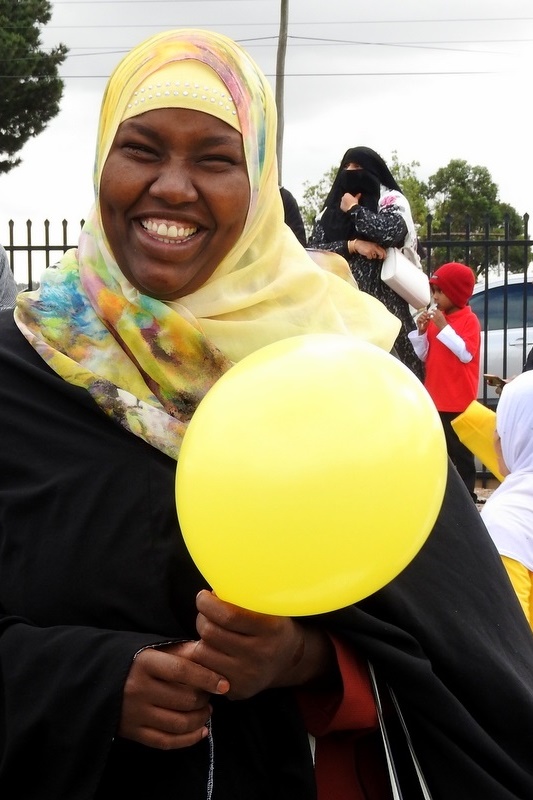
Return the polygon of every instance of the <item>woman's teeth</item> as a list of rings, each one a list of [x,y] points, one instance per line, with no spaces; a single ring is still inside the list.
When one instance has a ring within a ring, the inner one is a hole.
[[[149,222],[141,222],[142,225],[148,232],[153,233],[167,241],[175,241],[179,239],[185,239],[193,235],[198,229],[194,227],[188,227],[178,226],[172,223],[168,224],[163,222],[147,221]]]

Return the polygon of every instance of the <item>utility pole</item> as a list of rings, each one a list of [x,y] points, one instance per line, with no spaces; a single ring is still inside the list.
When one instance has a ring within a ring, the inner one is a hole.
[[[278,118],[276,149],[278,165],[279,180],[279,184],[282,185],[282,166],[284,123],[284,93],[285,61],[287,42],[288,19],[289,9],[289,0],[281,0],[280,17],[280,23],[277,52],[275,96]]]

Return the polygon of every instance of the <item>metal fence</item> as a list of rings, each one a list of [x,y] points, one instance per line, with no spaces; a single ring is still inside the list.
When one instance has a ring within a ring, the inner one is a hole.
[[[482,227],[473,228],[469,216],[456,226],[450,215],[436,233],[433,228],[433,219],[430,214],[426,219],[427,236],[421,238],[420,243],[427,252],[423,260],[425,270],[429,275],[440,264],[455,261],[467,264],[476,270],[478,277],[489,276],[491,267],[499,267],[502,272],[527,272],[532,256],[533,241],[530,237],[529,228],[529,214],[525,214],[521,219],[521,227],[517,229],[516,220],[512,224],[509,215],[504,216],[503,223],[496,227],[492,225],[490,219],[486,218]]]
[[[533,242],[529,233],[529,215],[525,214],[522,220],[522,229],[518,235],[511,235],[509,218],[505,219],[502,226],[493,228],[487,218],[482,230],[473,230],[469,219],[462,221],[460,227],[454,227],[452,218],[448,218],[437,233],[433,228],[433,218],[428,215],[425,226],[427,233],[419,242],[425,252],[422,259],[424,270],[429,274],[440,264],[453,260],[468,264],[475,269],[479,278],[488,277],[491,269],[498,268],[503,274],[520,272],[527,273],[532,257]],[[19,284],[23,287],[34,288],[43,269],[57,262],[64,252],[77,244],[78,235],[84,221],[74,224],[64,220],[55,226],[47,219],[38,227],[30,220],[17,226],[11,219],[7,224],[7,237],[2,232],[4,227],[0,226],[0,240],[7,252],[11,267]]]
[[[23,225],[17,226],[13,220],[9,220],[7,224],[7,239],[0,232],[0,241],[7,253],[11,268],[20,287],[32,289],[38,284],[40,275],[43,270],[57,262],[64,252],[77,244],[78,233],[84,223],[82,219],[78,225],[69,225],[66,219],[60,223],[58,228],[48,220],[44,221],[35,233],[36,227],[30,219]]]

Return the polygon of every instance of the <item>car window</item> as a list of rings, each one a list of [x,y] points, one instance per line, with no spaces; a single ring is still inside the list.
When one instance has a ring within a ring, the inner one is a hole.
[[[524,284],[516,283],[506,286],[492,287],[488,289],[487,309],[488,317],[488,330],[500,330],[504,328],[519,328],[523,326],[524,312]],[[470,299],[470,306],[479,318],[482,330],[485,330],[485,291],[480,291]],[[533,284],[527,283],[527,326],[533,326]],[[504,326],[505,313],[507,316],[507,325]],[[507,309],[504,300],[507,295]]]

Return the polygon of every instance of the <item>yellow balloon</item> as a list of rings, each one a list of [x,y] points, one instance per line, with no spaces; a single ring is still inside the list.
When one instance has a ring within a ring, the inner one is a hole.
[[[176,474],[176,503],[183,536],[194,562],[219,597],[253,611],[286,616],[317,614],[340,608],[364,598],[388,583],[411,561],[425,541],[438,515],[444,493],[447,469],[446,446],[441,422],[430,396],[415,375],[397,359],[374,345],[337,334],[309,334],[279,341],[258,350],[233,366],[208,392],[196,410],[183,441]]]

